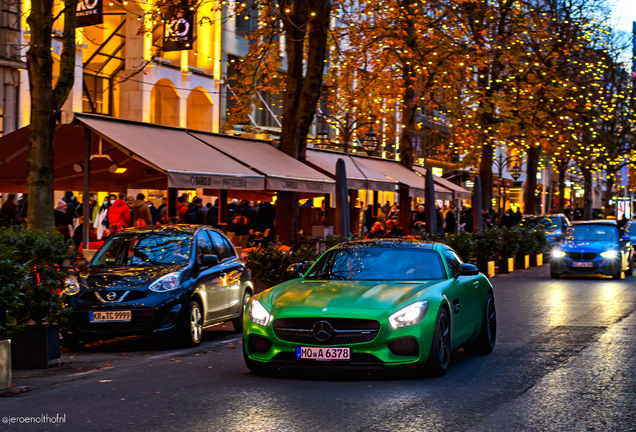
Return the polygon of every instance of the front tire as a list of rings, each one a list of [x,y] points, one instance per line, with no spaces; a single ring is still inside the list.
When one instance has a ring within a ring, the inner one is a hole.
[[[198,346],[202,339],[203,321],[203,315],[199,303],[195,301],[190,301],[188,308],[187,321],[185,324],[180,338],[183,345],[191,347]]]
[[[634,264],[632,259],[631,262],[631,263],[628,269],[628,270],[625,271],[625,276],[627,277],[631,277],[633,274],[634,268]]]
[[[560,279],[560,276],[562,276],[558,273],[550,273],[551,280],[552,279]]]
[[[251,372],[263,374],[269,374],[275,372],[277,369],[266,363],[251,360],[248,355],[245,349],[245,340],[242,348],[244,360],[246,366]]]
[[[245,292],[243,299],[243,301],[240,316],[232,320],[233,325],[236,333],[242,333],[243,331],[243,323],[245,307],[248,301],[250,300],[251,296],[249,292]]]
[[[478,338],[476,341],[464,347],[465,352],[469,354],[480,354],[485,355],[491,353],[495,347],[496,341],[497,324],[496,319],[496,312],[493,295],[489,293],[487,297],[481,328]]]
[[[448,313],[445,308],[440,308],[435,325],[435,329],[431,346],[429,357],[426,364],[428,371],[434,376],[441,376],[445,375],[449,367],[451,350],[450,343],[450,319]]]
[[[612,277],[614,280],[618,280],[622,278],[622,269],[619,269],[616,273],[612,275]]]

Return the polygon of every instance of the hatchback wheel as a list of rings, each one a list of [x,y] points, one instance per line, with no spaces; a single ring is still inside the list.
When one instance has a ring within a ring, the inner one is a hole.
[[[203,316],[199,304],[192,300],[189,305],[186,324],[184,327],[183,333],[181,338],[184,345],[189,346],[196,346],[202,341],[203,320]]]
[[[441,308],[436,319],[435,329],[428,361],[427,362],[427,368],[434,376],[441,376],[445,375],[449,367],[451,350],[450,341],[450,321],[448,313],[445,308]]]
[[[243,331],[243,323],[245,307],[246,306],[248,301],[250,300],[251,296],[249,292],[246,292],[244,295],[241,311],[239,317],[235,318],[232,322],[236,333],[242,333]]]

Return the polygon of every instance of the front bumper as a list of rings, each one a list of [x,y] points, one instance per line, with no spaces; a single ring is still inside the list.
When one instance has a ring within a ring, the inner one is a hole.
[[[186,298],[185,293],[176,294],[169,292],[165,293],[152,293],[146,298],[139,300],[107,303],[95,302],[93,296],[87,295],[69,298],[69,304],[73,309],[70,318],[61,326],[64,333],[86,340],[106,339],[120,336],[139,335],[145,335],[173,330],[184,320],[184,305]],[[131,322],[101,322],[95,323],[90,321],[90,313],[96,311],[131,311]],[[90,299],[83,301],[82,297]],[[80,293],[87,294],[91,291]]]
[[[423,364],[428,358],[431,346],[437,311],[429,309],[424,319],[418,324],[393,330],[388,321],[388,316],[384,316],[384,311],[366,310],[357,310],[330,308],[328,313],[315,308],[287,310],[274,317],[266,327],[253,323],[249,317],[249,311],[247,307],[244,316],[244,347],[250,360],[265,363],[275,367],[349,368],[361,368],[394,367]],[[312,344],[292,342],[280,339],[275,333],[272,324],[272,320],[286,318],[308,318],[327,321],[339,318],[374,320],[380,322],[380,328],[374,339],[368,342],[332,345],[316,342]],[[351,360],[330,362],[296,358],[296,350],[298,346],[311,347],[336,348],[349,347],[351,351]],[[414,355],[396,355],[389,347],[408,339],[417,341],[418,348]],[[254,352],[256,338],[260,339],[262,351],[270,345],[267,352]],[[263,341],[268,340],[271,345]]]
[[[573,260],[567,256],[562,258],[552,257],[550,261],[550,269],[551,273],[556,274],[586,275],[597,274],[608,275],[613,275],[622,270],[622,260],[620,256],[616,258],[610,259],[601,258],[600,255],[596,259],[590,260]],[[591,263],[591,267],[575,267],[574,262],[580,262]]]

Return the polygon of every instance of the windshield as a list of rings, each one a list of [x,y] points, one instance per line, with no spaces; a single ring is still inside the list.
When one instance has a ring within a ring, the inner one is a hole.
[[[445,274],[441,260],[437,252],[429,250],[423,250],[411,248],[362,246],[345,248],[329,251],[321,257],[306,275],[304,279],[368,281],[409,281],[445,279]]]
[[[611,226],[595,225],[580,225],[569,227],[565,235],[565,241],[584,242],[618,242],[618,232],[616,228]]]
[[[148,233],[124,233],[118,234],[108,240],[95,256],[92,262],[92,266],[144,266],[177,265],[187,264],[190,256],[192,241],[192,234],[184,233],[173,234],[150,232]]]
[[[561,222],[559,217],[535,217],[531,218],[523,218],[519,225],[524,226],[528,226],[533,227],[538,226],[548,231],[552,231],[561,229]]]

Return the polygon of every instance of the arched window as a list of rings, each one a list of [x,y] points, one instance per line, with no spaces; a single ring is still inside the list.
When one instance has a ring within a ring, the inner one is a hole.
[[[213,105],[210,97],[207,91],[200,87],[197,87],[190,92],[187,101],[187,128],[196,130],[212,132],[213,130]]]
[[[180,97],[173,83],[166,79],[160,79],[153,87],[151,93],[151,123],[162,125],[179,127],[180,123],[180,116],[179,109],[180,103],[179,99]]]

